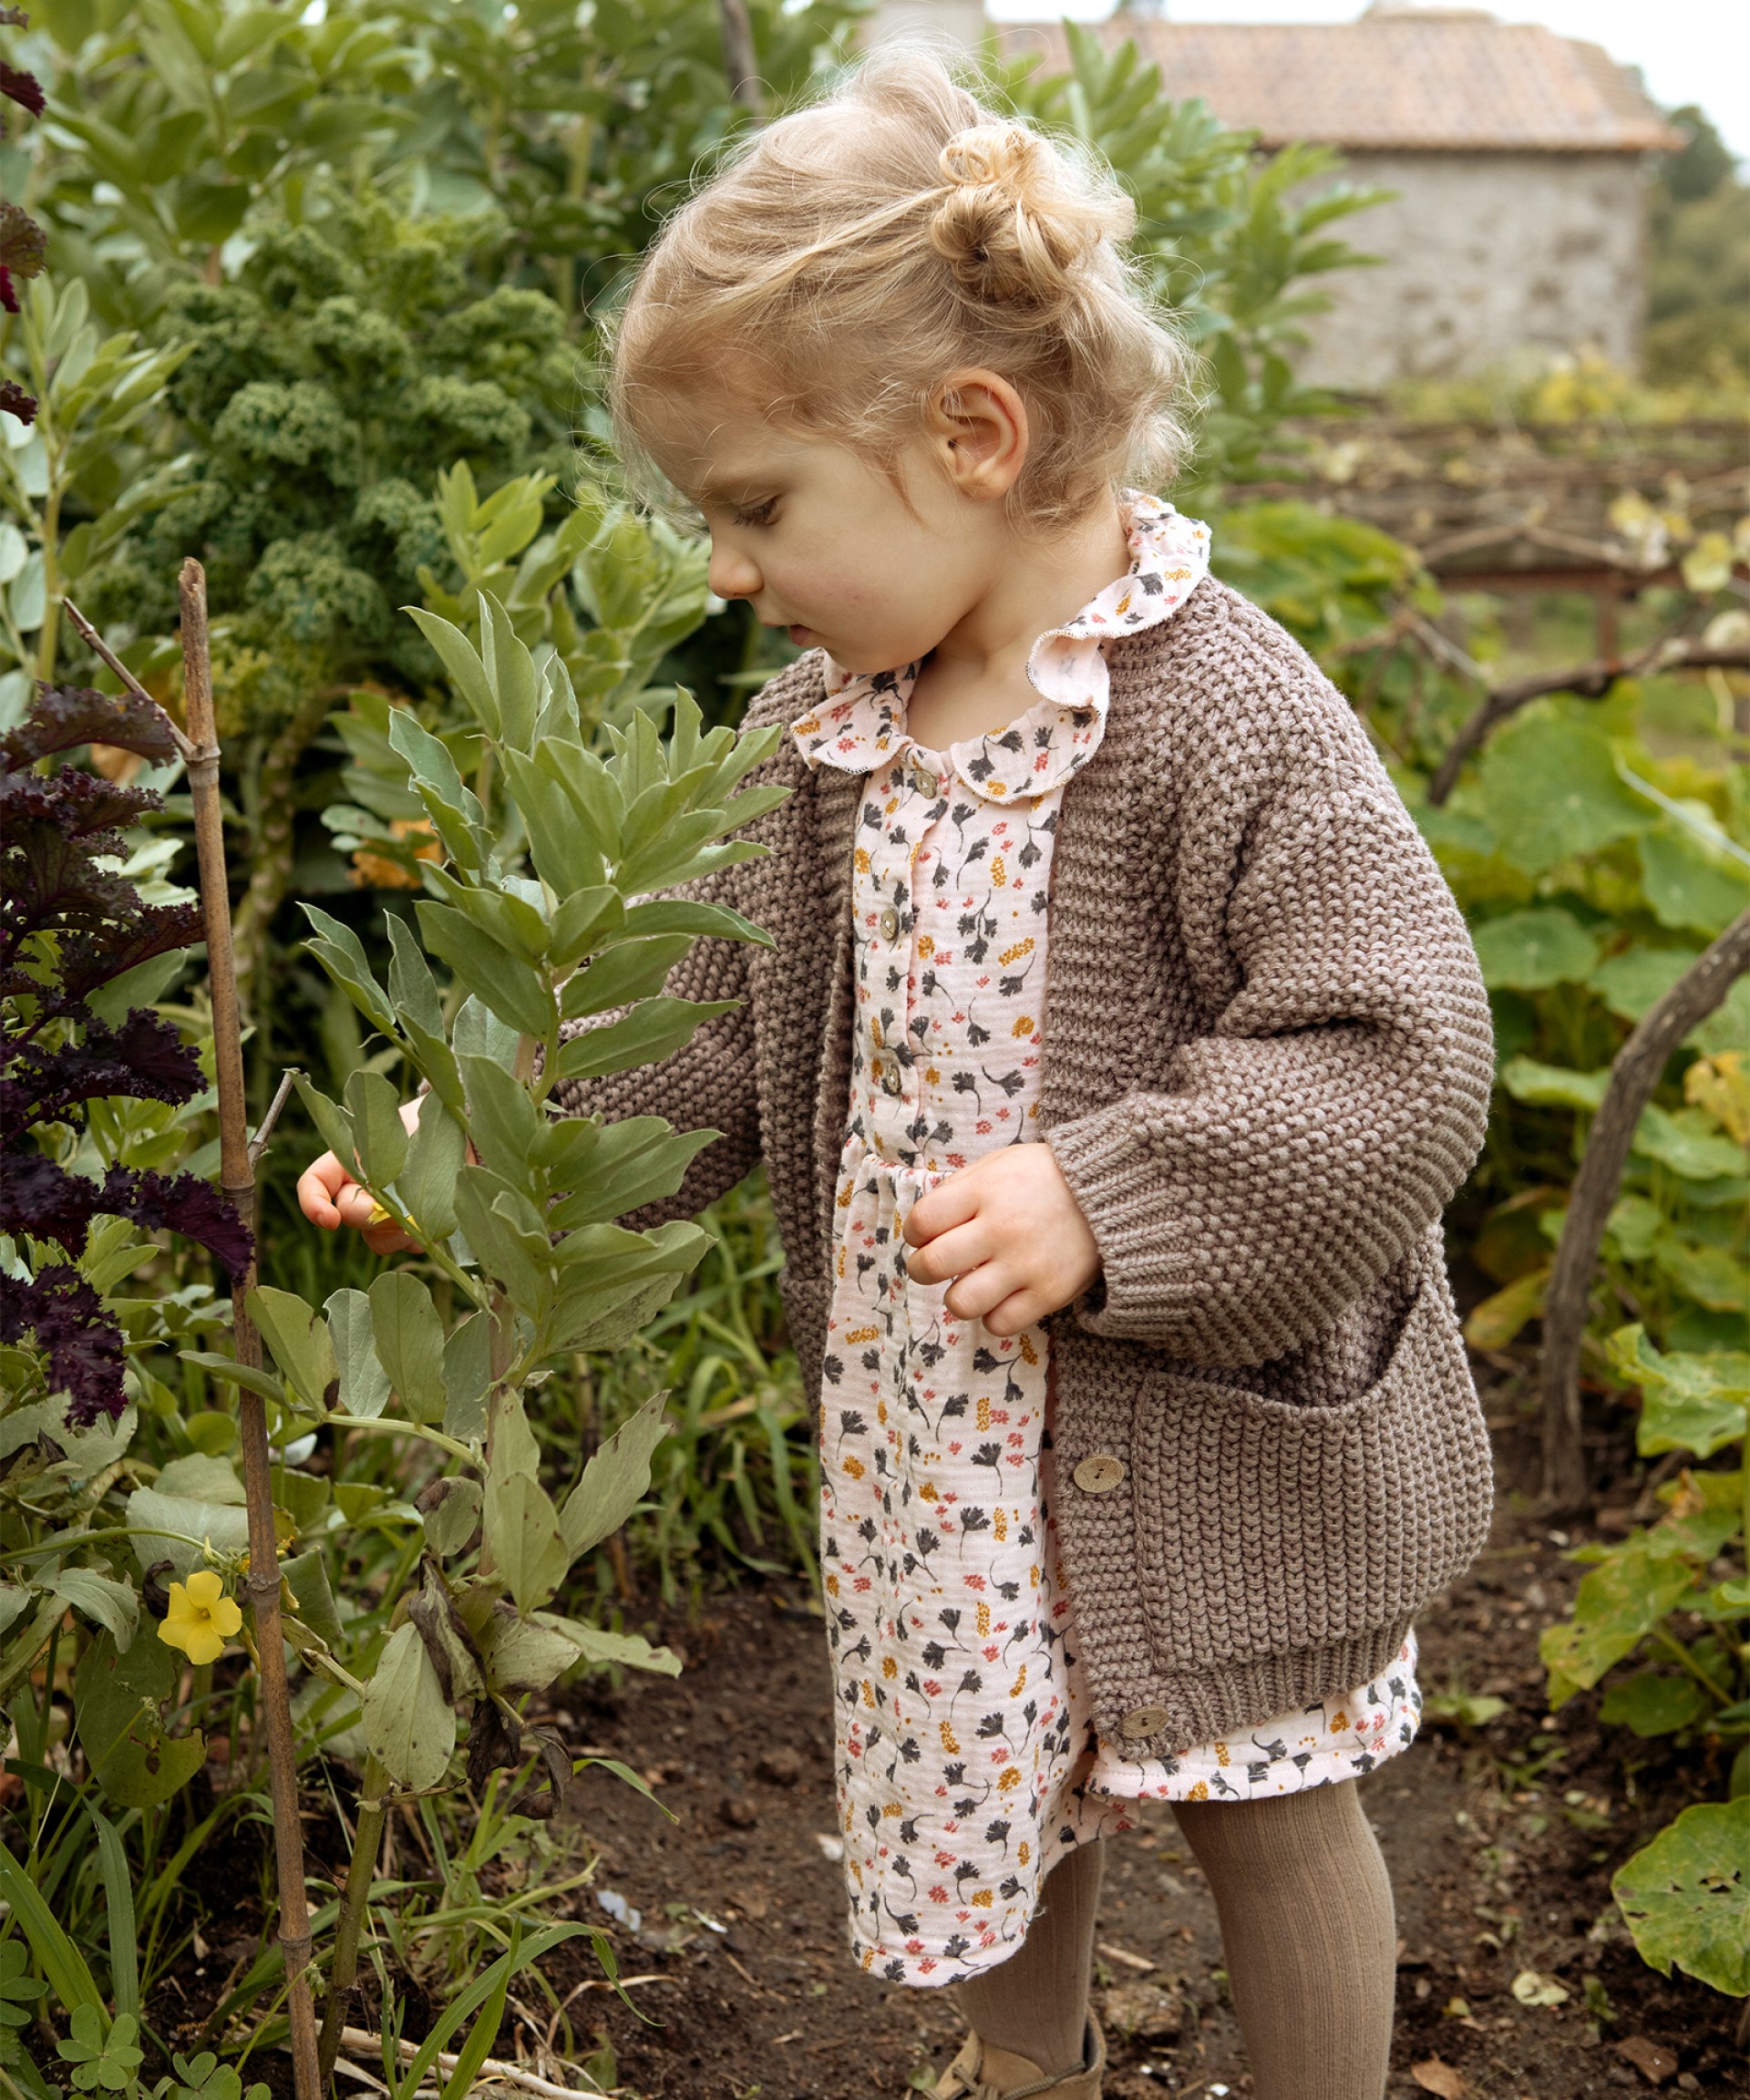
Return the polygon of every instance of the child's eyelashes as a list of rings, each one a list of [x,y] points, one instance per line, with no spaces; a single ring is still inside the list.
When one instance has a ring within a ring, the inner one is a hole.
[[[773,522],[776,508],[776,499],[769,499],[757,504],[743,506],[735,512],[734,521],[738,527],[754,528],[767,526]]]

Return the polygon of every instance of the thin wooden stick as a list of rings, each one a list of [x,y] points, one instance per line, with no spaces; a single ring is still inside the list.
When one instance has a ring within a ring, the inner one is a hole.
[[[1691,1031],[1719,1006],[1738,977],[1750,971],[1750,911],[1745,912],[1720,935],[1637,1025],[1618,1054],[1575,1180],[1545,1299],[1541,1382],[1544,1499],[1549,1514],[1571,1513],[1584,1506],[1590,1490],[1581,1436],[1579,1382],[1580,1357],[1591,1280],[1605,1227],[1641,1117],[1662,1076],[1666,1061]]]
[[[185,764],[194,757],[196,746],[110,648],[70,598],[63,597],[61,602],[70,624],[106,665],[136,697],[148,701],[162,714]]]
[[[1485,702],[1462,727],[1431,778],[1426,799],[1436,807],[1444,804],[1457,781],[1464,764],[1499,723],[1534,699],[1566,691],[1592,701],[1605,698],[1619,680],[1645,674],[1684,669],[1750,669],[1750,650],[1740,646],[1714,646],[1679,636],[1668,636],[1625,659],[1602,659],[1552,672],[1540,672],[1489,690]]]
[[[265,1409],[262,1396],[242,1387],[238,1394],[250,1545],[248,1577],[268,1742],[283,1953],[297,2100],[321,2100],[316,2031],[308,1969],[313,1949],[304,1879],[304,1856],[297,1795],[296,1755],[285,1668]],[[205,574],[201,563],[191,557],[183,563],[180,582],[186,713],[194,751],[187,768],[191,791],[208,952],[221,1136],[221,1188],[244,1222],[254,1225],[254,1171],[249,1139],[219,783],[220,755],[212,703]],[[240,1364],[262,1367],[262,1341],[245,1303],[257,1274],[252,1257],[247,1273],[233,1282],[233,1350]]]

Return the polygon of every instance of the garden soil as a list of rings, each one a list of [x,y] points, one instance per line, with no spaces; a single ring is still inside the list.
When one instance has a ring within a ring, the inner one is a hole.
[[[1725,1789],[1717,1750],[1670,1751],[1595,1724],[1596,1698],[1576,1699],[1549,1725],[1535,1643],[1583,1573],[1563,1552],[1590,1531],[1553,1534],[1509,1494],[1479,1563],[1421,1620],[1424,1689],[1496,1696],[1508,1704],[1486,1728],[1431,1722],[1413,1749],[1361,1783],[1396,1887],[1401,1955],[1392,2095],[1474,2095],[1476,2100],[1569,2100],[1632,2089],[1750,2095],[1750,2070],[1733,2041],[1738,2006],[1680,1975],[1669,1982],[1643,1965],[1611,1910],[1608,1879],[1616,1866],[1688,1800]],[[665,1629],[687,1657],[679,1680],[632,1679],[609,1696],[580,1687],[562,1716],[575,1750],[603,1749],[643,1768],[674,1820],[599,1769],[578,1779],[567,1810],[599,1856],[593,1917],[613,1931],[635,2012],[599,1989],[572,2001],[578,2029],[607,2035],[623,2085],[646,2100],[861,2100],[905,2094],[957,2046],[958,2023],[947,1993],[883,1987],[859,1975],[845,1951],[840,1868],[833,1862],[829,1690],[822,1626],[799,1598],[771,1590],[714,1600],[695,1621]],[[1109,2100],[1249,2093],[1211,1902],[1166,1807],[1145,1804],[1142,1829],[1111,1844],[1097,1942],[1097,1998],[1112,2051]],[[1529,1436],[1498,1429],[1504,1483],[1525,1477],[1533,1458]],[[1601,1509],[1604,1535],[1621,1535],[1636,1490]]]

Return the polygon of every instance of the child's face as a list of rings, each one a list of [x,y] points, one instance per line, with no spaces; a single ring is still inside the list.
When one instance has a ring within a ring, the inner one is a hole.
[[[949,441],[921,435],[898,462],[911,508],[880,469],[842,443],[772,426],[751,408],[686,409],[676,404],[651,448],[668,478],[698,504],[711,534],[710,586],[721,597],[747,599],[762,624],[786,628],[798,647],[822,647],[846,670],[862,674],[894,668],[924,657],[979,603],[1000,570],[1008,532],[1001,502],[966,490],[952,462],[935,456]]]

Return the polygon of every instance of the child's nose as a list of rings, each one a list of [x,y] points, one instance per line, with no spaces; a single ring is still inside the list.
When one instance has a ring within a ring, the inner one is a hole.
[[[755,597],[763,586],[763,578],[757,565],[741,551],[727,546],[714,542],[707,577],[709,588],[718,597],[727,600]]]

